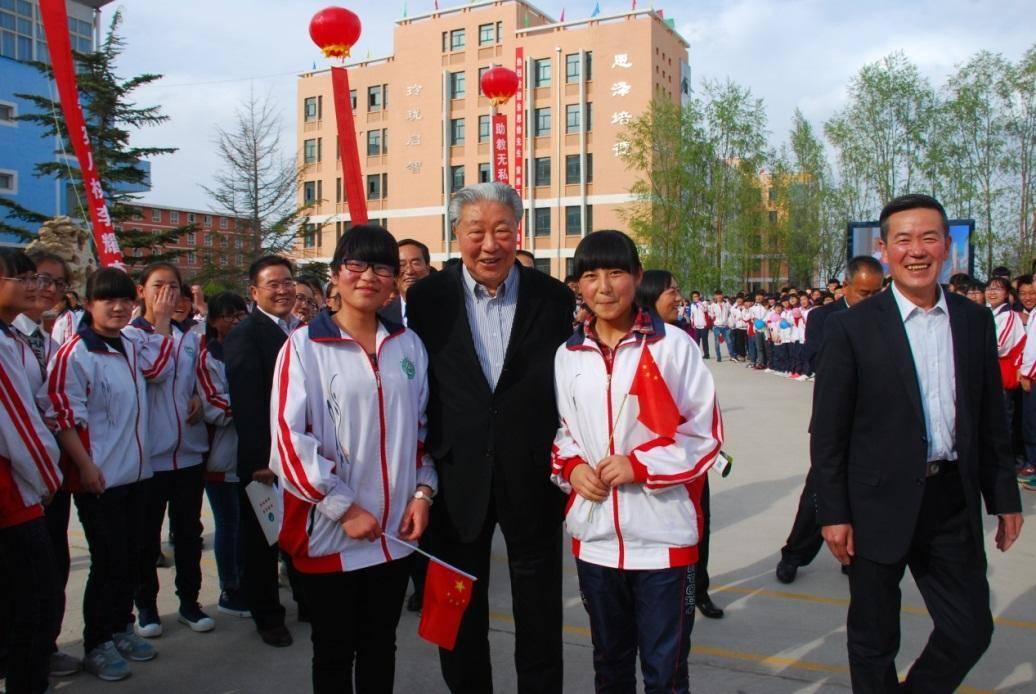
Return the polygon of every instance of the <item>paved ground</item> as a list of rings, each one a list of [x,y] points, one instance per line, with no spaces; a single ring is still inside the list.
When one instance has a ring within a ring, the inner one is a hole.
[[[807,464],[806,430],[812,386],[727,364],[711,364],[724,408],[727,439],[725,450],[735,457],[735,470],[727,479],[712,478],[713,527],[711,568],[714,601],[726,608],[726,617],[718,622],[697,617],[691,661],[692,689],[703,694],[822,692],[848,691],[844,624],[848,584],[826,550],[788,587],[777,582],[773,574],[778,552],[789,529]],[[212,551],[212,520],[207,508],[203,600],[218,621],[215,632],[195,635],[175,622],[171,569],[160,570],[165,635],[155,642],[161,656],[152,663],[133,665],[134,676],[122,683],[105,684],[85,674],[55,682],[61,694],[104,692],[189,692],[199,694],[308,691],[309,655],[308,626],[297,623],[289,606],[289,623],[297,642],[289,649],[275,650],[261,644],[249,621],[216,614],[217,582]],[[989,574],[998,626],[989,652],[968,679],[965,691],[1036,692],[1036,524],[1030,522],[1018,544],[1005,556],[991,549]],[[579,601],[574,567],[568,558],[564,586],[566,692],[592,692],[591,652],[587,620]],[[497,559],[491,579],[492,641],[497,692],[513,692],[513,634],[503,541],[497,536]],[[443,692],[435,649],[416,637],[417,616],[405,612],[398,633],[397,692]],[[81,654],[79,606],[88,566],[84,537],[74,521],[72,530],[73,568],[62,642],[72,653]],[[931,623],[909,577],[904,583],[903,646],[899,663],[902,673],[922,648]],[[1036,493],[1023,492],[1025,509],[1031,520],[1036,504]],[[992,547],[993,525],[990,521],[987,547]]]

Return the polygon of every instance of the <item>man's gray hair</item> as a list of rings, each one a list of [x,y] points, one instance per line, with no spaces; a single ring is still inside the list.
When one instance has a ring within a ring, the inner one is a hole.
[[[496,202],[510,207],[514,214],[515,221],[520,223],[523,218],[523,205],[521,199],[513,187],[507,184],[499,182],[488,182],[475,184],[462,188],[453,195],[448,206],[448,213],[451,230],[455,228],[460,218],[464,206],[481,202]]]

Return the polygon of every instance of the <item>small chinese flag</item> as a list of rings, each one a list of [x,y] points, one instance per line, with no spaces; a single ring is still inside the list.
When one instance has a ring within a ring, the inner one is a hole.
[[[418,633],[422,638],[443,648],[452,651],[455,645],[463,614],[470,601],[474,581],[469,577],[443,565],[436,561],[430,561],[427,569],[421,615]]]
[[[681,418],[676,404],[647,345],[642,348],[636,374],[628,394],[637,396],[639,411],[637,418],[643,425],[660,436],[673,439]]]

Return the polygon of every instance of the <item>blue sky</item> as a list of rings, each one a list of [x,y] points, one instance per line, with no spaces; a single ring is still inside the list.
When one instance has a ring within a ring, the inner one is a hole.
[[[675,20],[677,28],[689,43],[693,79],[728,77],[752,90],[767,105],[771,143],[783,142],[796,106],[817,126],[845,103],[845,85],[861,66],[896,50],[902,50],[936,86],[960,63],[979,50],[989,49],[1015,61],[1035,41],[1032,0],[927,0],[846,2],[833,0],[658,0],[653,5]],[[297,0],[176,0],[122,0],[104,8],[104,23],[116,7],[123,10],[127,49],[119,66],[122,76],[157,71],[164,79],[137,92],[138,104],[160,104],[172,122],[140,133],[135,144],[180,147],[180,152],[153,160],[153,192],[144,198],[155,203],[204,209],[210,206],[200,185],[208,183],[219,164],[212,143],[216,124],[229,122],[250,89],[269,94],[283,113],[286,154],[294,147],[293,108],[297,73],[326,64],[306,33],[310,16],[328,3]],[[359,13],[365,27],[354,56],[391,54],[393,22],[402,15],[403,2],[337,1]],[[558,18],[563,7],[568,20],[590,15],[594,0],[540,0],[532,4]],[[407,0],[410,16],[432,10],[433,0]],[[602,0],[603,15],[628,9],[629,1]],[[649,7],[650,0],[638,0],[638,7]],[[443,8],[456,3],[440,0]]]

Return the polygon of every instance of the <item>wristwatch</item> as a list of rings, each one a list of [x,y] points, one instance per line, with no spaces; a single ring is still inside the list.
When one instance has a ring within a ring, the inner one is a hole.
[[[423,490],[418,490],[413,494],[413,498],[425,501],[431,506],[434,502],[432,496],[428,494]]]

